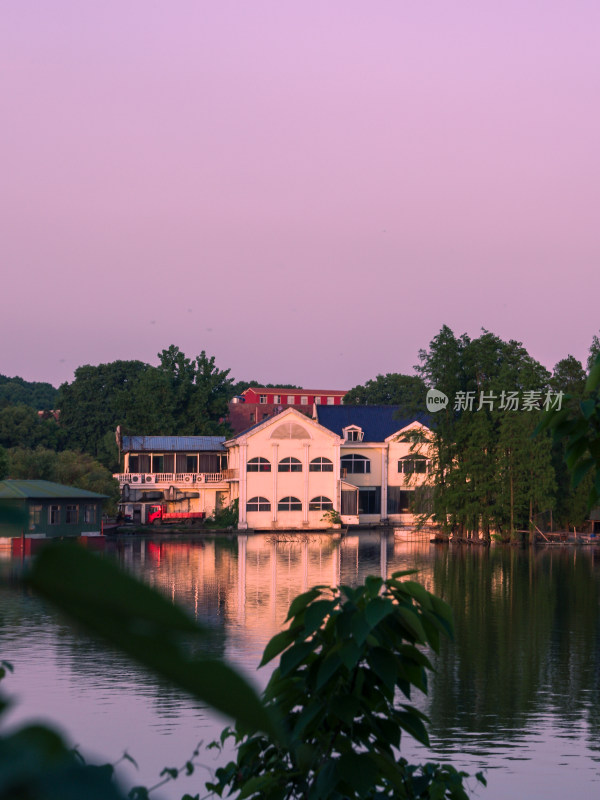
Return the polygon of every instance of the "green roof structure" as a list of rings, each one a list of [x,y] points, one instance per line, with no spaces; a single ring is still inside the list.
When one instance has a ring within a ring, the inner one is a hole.
[[[106,495],[78,488],[44,480],[25,480],[7,479],[0,482],[0,499],[4,500],[11,499],[82,499],[97,500],[106,499]]]
[[[39,538],[73,537],[91,535],[100,535],[102,531],[102,502],[108,496],[101,494],[70,486],[43,480],[21,480],[7,479],[0,482],[0,538],[28,537]]]

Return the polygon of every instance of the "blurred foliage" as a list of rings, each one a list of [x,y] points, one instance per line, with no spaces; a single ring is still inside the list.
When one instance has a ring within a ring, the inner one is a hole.
[[[216,780],[206,787],[217,795],[283,800],[287,798],[315,798],[347,800],[362,798],[450,798],[464,800],[467,796],[463,781],[466,776],[449,765],[410,766],[399,754],[403,732],[428,745],[427,718],[410,703],[412,688],[427,692],[427,673],[432,667],[421,645],[438,652],[441,638],[452,634],[451,612],[447,604],[424,589],[420,584],[404,579],[409,573],[395,573],[388,581],[369,576],[363,586],[334,588],[316,587],[294,599],[287,615],[288,628],[272,638],[265,650],[261,666],[279,656],[279,662],[264,692],[265,703],[285,720],[286,734],[285,745],[240,724],[233,730],[227,728],[212,746],[220,749],[229,738],[234,740],[238,757],[216,772]],[[404,696],[404,702],[398,702],[398,693]]]

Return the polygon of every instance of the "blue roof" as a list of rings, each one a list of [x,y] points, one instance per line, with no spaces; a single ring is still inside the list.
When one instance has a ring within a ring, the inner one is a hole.
[[[388,437],[414,422],[429,426],[430,422],[428,415],[420,413],[408,416],[399,416],[399,406],[385,405],[346,405],[332,406],[322,405],[317,407],[317,422],[343,438],[343,429],[354,424],[361,428],[364,434],[363,442],[382,442]]]
[[[147,451],[160,452],[177,451],[181,452],[202,451],[219,451],[224,450],[225,436],[122,436],[122,452],[133,451]]]

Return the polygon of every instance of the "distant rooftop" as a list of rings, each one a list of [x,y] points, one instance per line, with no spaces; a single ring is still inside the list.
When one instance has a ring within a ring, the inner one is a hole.
[[[122,452],[135,451],[166,452],[175,451],[179,452],[208,451],[220,451],[225,449],[223,445],[225,436],[127,436],[122,437]]]
[[[266,387],[250,387],[241,394],[243,395],[249,391],[257,393],[275,394],[282,395],[299,395],[303,394],[320,396],[333,395],[344,395],[348,393],[348,390],[319,389],[319,390],[302,388]]]
[[[418,414],[407,416],[398,416],[400,406],[384,405],[348,405],[332,406],[323,405],[315,406],[317,413],[317,421],[324,427],[342,437],[344,428],[354,425],[362,429],[364,436],[363,442],[382,442],[388,437],[416,421],[424,425],[430,425],[430,420],[427,414]]]
[[[29,498],[34,499],[53,499],[57,498],[74,499],[103,499],[107,496],[75,487],[43,480],[25,480],[7,479],[0,482],[0,500]]]

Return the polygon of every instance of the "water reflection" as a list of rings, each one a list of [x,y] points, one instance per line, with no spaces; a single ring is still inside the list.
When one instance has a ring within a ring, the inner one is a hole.
[[[266,642],[280,629],[293,596],[313,585],[357,584],[369,574],[388,575],[397,570],[418,569],[418,580],[453,606],[456,626],[455,642],[443,642],[428,696],[414,699],[432,718],[432,755],[407,739],[402,746],[411,758],[449,760],[469,770],[487,769],[490,787],[481,794],[491,800],[509,795],[561,797],[565,792],[588,788],[599,778],[600,730],[599,555],[594,548],[505,549],[432,547],[428,542],[399,542],[392,537],[369,532],[336,540],[327,535],[243,536],[214,540],[141,538],[106,541],[105,548],[123,565],[210,625],[214,634],[201,647],[212,655],[224,655],[253,675]],[[0,654],[17,666],[10,688],[19,694],[20,704],[12,713],[12,721],[33,715],[60,718],[75,740],[114,760],[127,748],[142,764],[142,773],[130,780],[152,782],[162,766],[182,762],[201,738],[208,742],[223,725],[202,707],[66,624],[40,601],[7,582],[0,592]],[[202,787],[189,781],[162,793],[174,798]],[[17,569],[22,556],[4,554],[4,561]],[[259,686],[268,680],[268,670],[258,673]]]

